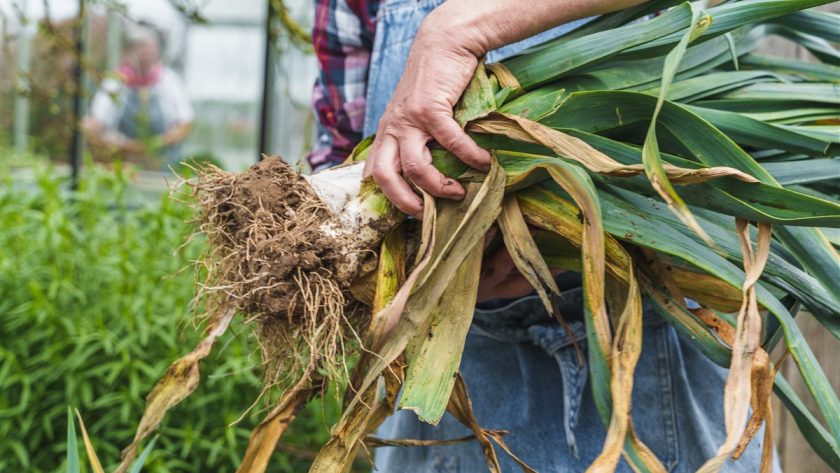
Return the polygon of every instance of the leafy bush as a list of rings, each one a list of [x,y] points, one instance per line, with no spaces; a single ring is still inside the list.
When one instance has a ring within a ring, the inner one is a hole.
[[[170,362],[194,347],[200,335],[190,318],[190,302],[194,292],[194,272],[191,264],[203,247],[199,238],[184,244],[190,232],[190,208],[165,194],[150,202],[130,186],[130,175],[118,166],[112,173],[89,166],[77,192],[70,192],[53,167],[36,166],[33,172],[0,170],[0,409],[0,471],[56,471],[65,459],[68,406],[79,407],[105,469],[115,466],[121,448],[129,443],[142,413],[145,395]],[[160,438],[146,464],[146,471],[165,472],[198,471],[232,471],[244,451],[250,430],[261,417],[256,408],[239,424],[229,427],[255,400],[260,390],[259,360],[247,328],[241,324],[232,329],[202,366],[203,382],[189,400],[166,417]],[[329,402],[310,405],[288,436],[288,444],[302,448],[326,442],[328,425],[339,407]],[[305,453],[295,456],[277,455],[271,470],[289,472],[305,469]]]

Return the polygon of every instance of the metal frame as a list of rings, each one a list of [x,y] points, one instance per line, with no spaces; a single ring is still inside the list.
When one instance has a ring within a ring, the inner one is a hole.
[[[81,123],[84,112],[84,98],[85,76],[81,61],[85,51],[87,30],[85,26],[86,18],[86,0],[79,0],[79,8],[75,33],[75,47],[76,61],[74,73],[74,80],[75,84],[73,98],[73,130],[70,147],[69,158],[71,169],[71,187],[75,190],[78,185],[84,145],[84,140],[81,131]]]
[[[272,0],[266,0],[267,6],[267,10],[265,28],[265,42],[263,80],[263,85],[261,106],[260,127],[257,155],[257,161],[261,161],[265,154],[271,155],[268,145],[272,128],[270,107],[273,102],[274,83],[275,49],[274,42],[276,38],[276,34],[272,26],[276,11]]]

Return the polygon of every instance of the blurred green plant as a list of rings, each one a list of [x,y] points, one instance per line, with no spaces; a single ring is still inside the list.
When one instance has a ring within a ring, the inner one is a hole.
[[[189,350],[200,337],[190,318],[190,303],[195,289],[192,263],[202,250],[203,241],[197,237],[185,244],[191,231],[189,206],[167,195],[150,202],[130,187],[131,175],[118,165],[110,173],[88,163],[76,193],[68,190],[67,179],[57,175],[55,168],[41,163],[27,169],[11,168],[5,158],[0,159],[0,440],[0,471],[46,472],[66,468],[68,406],[79,407],[98,455],[110,471],[120,458],[120,449],[129,443],[144,408],[144,396],[171,361]],[[206,378],[188,403],[166,419],[157,443],[146,462],[146,472],[232,471],[238,463],[252,427],[261,417],[259,405],[239,424],[229,427],[257,399],[260,384],[259,360],[247,326],[239,325],[218,344],[223,349],[206,360],[202,370]],[[326,400],[307,407],[292,431],[289,453],[277,456],[271,471],[292,472],[307,469],[309,449],[328,440],[328,427],[338,416],[338,404],[327,395]]]
[[[82,463],[78,451],[78,443],[75,424],[72,412],[68,407],[67,418],[68,431],[67,438],[66,473],[82,473]],[[82,418],[77,409],[75,414],[78,418],[83,437],[83,440],[90,467],[93,473],[104,473],[104,470],[97,455],[87,432]],[[148,457],[153,449],[158,437],[156,435],[146,446],[131,466],[129,473],[140,473]]]

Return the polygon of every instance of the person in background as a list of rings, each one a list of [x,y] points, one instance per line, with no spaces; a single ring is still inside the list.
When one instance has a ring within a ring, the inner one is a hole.
[[[493,63],[572,30],[595,16],[637,4],[642,0],[543,0],[536,2],[502,0],[317,0],[313,40],[321,68],[313,100],[321,127],[319,146],[308,158],[314,171],[341,163],[363,137],[376,133],[364,170],[402,212],[420,217],[423,203],[408,181],[439,198],[462,199],[465,192],[459,183],[442,175],[432,165],[427,143],[434,140],[474,168],[486,171],[491,158],[452,119],[452,110],[482,57]],[[513,453],[539,472],[583,473],[600,452],[607,432],[595,408],[585,356],[578,356],[577,347],[586,348],[580,273],[569,271],[558,274],[557,308],[570,326],[569,332],[550,317],[505,250],[484,255],[478,302],[459,368],[469,389],[477,421],[485,428],[509,430],[504,439]],[[646,304],[644,312],[644,342],[634,379],[632,415],[638,437],[650,447],[670,473],[692,473],[714,454],[724,439],[723,390],[727,374],[686,341]],[[378,473],[427,472],[470,473],[488,471],[478,442],[438,443],[426,447],[379,447],[374,462]],[[403,410],[388,418],[376,434],[379,438],[441,441],[466,437],[472,432],[447,413],[436,427],[419,421],[414,412]],[[762,434],[758,434],[737,463],[724,465],[724,473],[759,471]],[[514,459],[497,450],[503,471],[521,471]],[[622,458],[615,471],[630,473],[632,468]],[[772,471],[781,471],[776,461]]]
[[[93,155],[99,160],[120,159],[141,164],[148,169],[165,169],[181,161],[181,143],[188,136],[194,116],[193,109],[180,76],[161,62],[161,34],[150,25],[140,24],[130,28],[126,34],[123,60],[116,72],[118,79],[106,79],[95,95],[88,115],[82,124]]]

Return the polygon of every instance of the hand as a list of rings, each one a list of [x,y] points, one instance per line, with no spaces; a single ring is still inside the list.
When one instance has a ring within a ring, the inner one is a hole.
[[[518,270],[505,246],[501,247],[491,254],[487,254],[487,248],[491,245],[499,230],[494,224],[485,235],[484,244],[485,253],[482,261],[477,298],[478,303],[494,299],[509,299],[522,297],[532,293],[535,289]],[[551,275],[555,277],[566,270],[559,268],[549,268]],[[531,228],[532,236],[535,229]]]
[[[161,146],[164,147],[173,145],[182,141],[188,136],[191,130],[192,124],[191,122],[182,123],[175,124],[171,127],[162,135]]]
[[[455,199],[463,198],[464,190],[457,182],[442,175],[431,163],[431,155],[425,144],[433,139],[473,168],[487,171],[490,161],[489,154],[468,137],[452,117],[452,109],[465,89],[478,63],[478,58],[491,50],[514,42],[568,21],[617,10],[639,3],[643,0],[546,0],[532,3],[525,7],[519,2],[511,0],[450,0],[433,10],[424,20],[413,43],[404,72],[391,100],[378,125],[378,131],[365,167],[365,177],[372,176],[388,198],[402,211],[420,218],[422,214],[422,201],[413,191],[407,180],[434,196]]]
[[[134,139],[126,138],[120,142],[118,147],[122,151],[129,154],[141,154],[144,152],[144,148],[143,144],[139,141]]]
[[[459,200],[464,197],[464,189],[458,182],[441,174],[431,163],[432,159],[427,143],[433,139],[471,167],[485,171],[489,170],[490,154],[477,145],[460,127],[453,117],[453,108],[468,84],[478,63],[478,55],[463,42],[457,48],[446,33],[437,30],[432,19],[433,12],[420,29],[408,57],[405,70],[390,102],[379,123],[377,134],[365,165],[364,176],[371,176],[394,205],[405,213],[421,218],[423,209],[421,198],[413,191],[407,180],[434,196]]]
[[[483,260],[477,298],[476,302],[484,302],[488,300],[503,298],[503,299],[518,298],[529,294],[535,290],[531,285],[521,274],[517,269],[507,249],[503,247],[491,255],[486,256]]]

